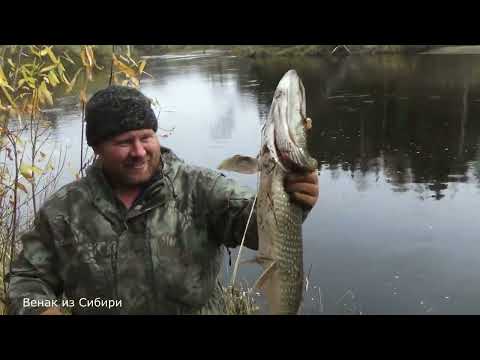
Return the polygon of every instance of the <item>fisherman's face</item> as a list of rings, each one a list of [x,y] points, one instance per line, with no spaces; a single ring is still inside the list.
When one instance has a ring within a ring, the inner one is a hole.
[[[161,160],[160,145],[157,137],[154,131],[150,129],[144,129],[125,132],[103,142],[94,148],[95,153],[103,160],[103,170],[114,186],[123,187],[134,187],[147,182],[158,168]]]

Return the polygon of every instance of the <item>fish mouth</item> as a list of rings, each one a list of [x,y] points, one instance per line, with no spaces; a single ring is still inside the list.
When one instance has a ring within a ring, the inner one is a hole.
[[[269,116],[269,123],[265,134],[267,137],[268,147],[277,163],[281,166],[284,171],[293,172],[314,171],[317,167],[317,161],[310,156],[306,148],[307,143],[306,138],[306,131],[310,128],[312,123],[310,119],[306,117],[305,90],[303,85],[295,70],[289,70],[280,81],[275,93]]]
[[[276,154],[276,158],[278,162],[283,169],[288,172],[309,172],[314,171],[317,167],[317,161],[310,156],[304,149],[296,145],[293,139],[288,140],[289,145],[287,149],[279,148],[277,143],[277,139],[275,137],[274,142],[274,147]]]

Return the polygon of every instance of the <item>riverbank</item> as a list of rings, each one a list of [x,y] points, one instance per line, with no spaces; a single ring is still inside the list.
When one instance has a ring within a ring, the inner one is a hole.
[[[326,57],[365,54],[365,55],[380,54],[413,54],[440,51],[437,53],[455,53],[457,48],[467,48],[463,46],[437,45],[134,45],[135,49],[139,55],[160,55],[170,53],[186,53],[196,51],[221,50],[230,52],[234,55],[242,57],[257,58],[266,58],[274,56],[287,57],[297,57],[301,56],[316,57]],[[446,47],[449,49],[441,52]],[[473,51],[471,45],[469,51]],[[459,52],[467,50],[464,49]]]
[[[296,46],[236,46],[231,49],[232,53],[239,56],[244,56],[253,58],[257,58],[275,56],[317,56],[324,57],[354,55],[396,54],[480,54],[480,46],[460,46],[438,45],[298,45]]]
[[[350,55],[400,54],[480,54],[480,45],[471,45],[467,46],[451,45],[130,45],[130,49],[135,56],[159,56],[167,54],[181,54],[202,51],[207,51],[218,50],[228,52],[236,56],[252,58],[287,57],[322,57],[326,58],[339,57]],[[98,63],[103,65],[110,61],[112,52],[112,45],[95,45],[95,52]],[[80,54],[81,45],[56,45],[56,47],[62,51],[67,51],[76,55]],[[116,51],[126,52],[127,45],[115,45]],[[0,46],[1,49],[6,46]]]
[[[422,54],[428,55],[429,54],[438,54],[461,55],[479,55],[480,53],[480,45],[470,45],[468,46],[447,46],[422,52]]]

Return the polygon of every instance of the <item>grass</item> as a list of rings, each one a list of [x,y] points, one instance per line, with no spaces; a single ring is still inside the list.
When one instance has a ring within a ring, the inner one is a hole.
[[[229,286],[227,287],[222,287],[223,292],[222,294],[225,305],[227,315],[251,315],[255,314],[259,311],[259,307],[255,304],[255,300],[252,295],[251,289],[245,289],[242,287],[233,287]]]
[[[224,286],[220,283],[217,283],[217,288],[215,291],[213,296],[206,306],[202,307],[201,311],[194,313],[198,315],[252,315],[258,313],[259,309],[252,294],[252,290],[245,285],[240,284],[239,286]]]

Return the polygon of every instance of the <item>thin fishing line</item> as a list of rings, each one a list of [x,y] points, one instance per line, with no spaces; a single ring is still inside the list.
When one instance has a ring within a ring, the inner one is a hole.
[[[231,280],[231,286],[233,287],[235,283],[236,277],[241,256],[241,253],[244,246],[244,242],[246,234],[255,206],[260,186],[260,167],[259,165],[257,173],[257,191],[255,195],[254,199],[246,225],[242,239],[237,256],[235,263],[234,269]],[[258,163],[260,164],[260,158],[263,147],[264,146],[263,141],[263,129],[266,124],[266,120],[261,128],[260,135],[260,150],[259,154]]]

